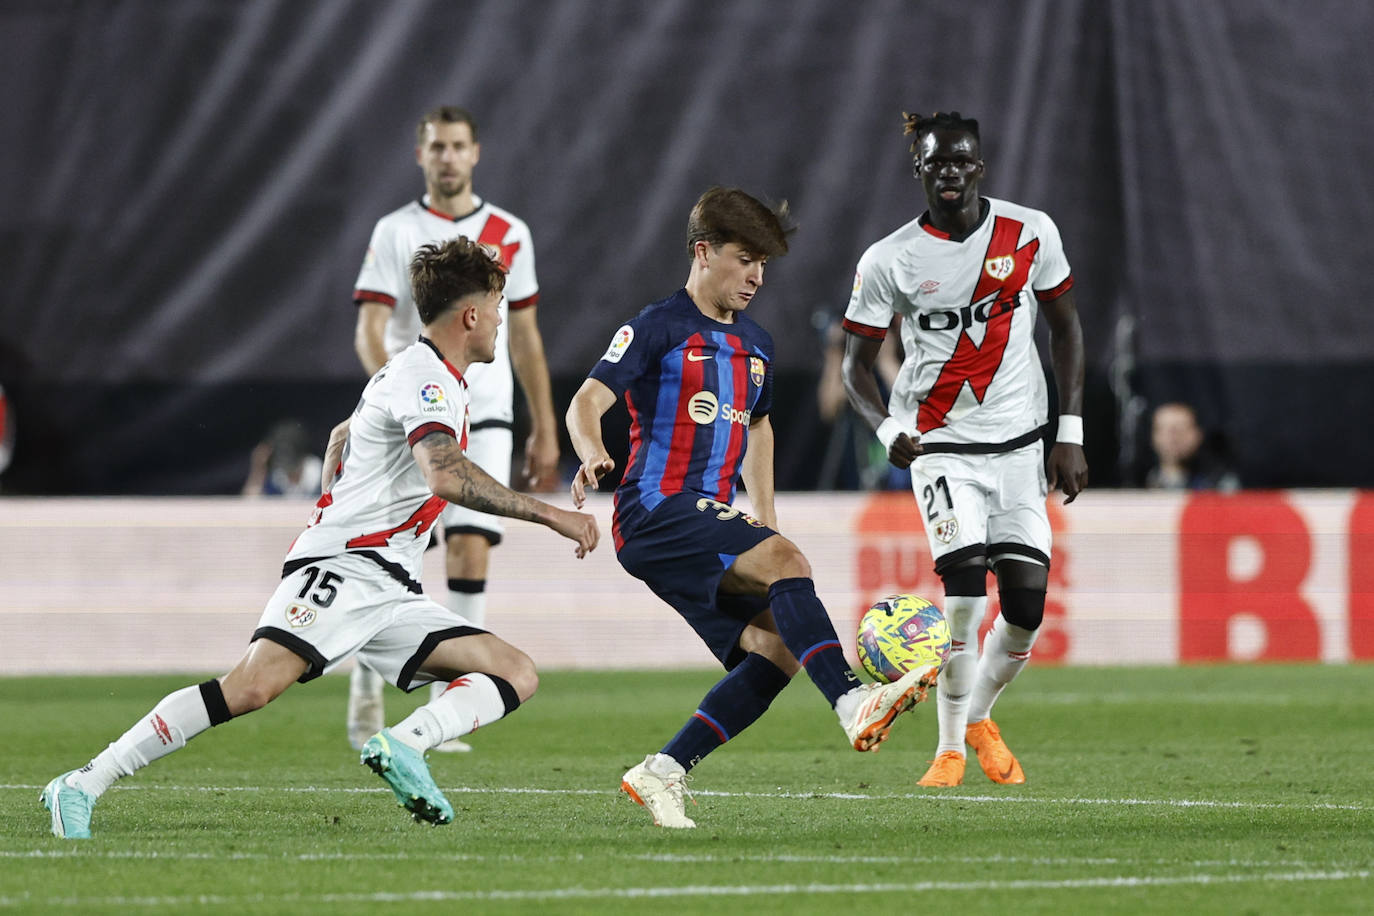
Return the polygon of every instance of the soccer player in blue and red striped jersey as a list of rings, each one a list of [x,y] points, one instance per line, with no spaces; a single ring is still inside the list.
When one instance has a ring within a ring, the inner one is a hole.
[[[672,607],[691,625],[727,670],[674,738],[624,775],[621,788],[652,813],[656,825],[677,828],[696,826],[685,814],[683,797],[686,772],[757,719],[803,666],[834,709],[853,747],[861,752],[878,748],[896,716],[923,699],[935,671],[915,671],[891,685],[861,685],[847,662],[830,619],[816,595],[809,564],[796,546],[775,530],[771,405],[773,344],[770,335],[743,313],[762,285],[766,261],[788,251],[785,206],[774,211],[741,190],[716,187],[701,195],[688,220],[690,271],[685,288],[646,308],[622,327],[573,400],[566,417],[572,442],[582,463],[571,487],[577,507],[614,465],[601,436],[601,417],[622,396],[632,417],[629,464],[615,495],[614,538],[619,562]],[[752,517],[731,505],[741,477],[750,496]]]

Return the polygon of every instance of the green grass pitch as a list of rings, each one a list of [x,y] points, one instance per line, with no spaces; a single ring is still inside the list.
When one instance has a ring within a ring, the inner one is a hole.
[[[418,911],[503,913],[748,912],[1248,913],[1368,911],[1374,898],[1374,667],[1310,665],[1123,669],[1030,668],[1001,700],[996,717],[1029,776],[1024,787],[995,786],[972,763],[962,788],[927,791],[914,786],[935,749],[934,701],[901,719],[880,754],[855,754],[817,692],[802,676],[758,724],[696,768],[693,831],[663,831],[617,790],[620,774],[672,735],[714,679],[712,672],[547,672],[538,695],[514,716],[473,736],[474,754],[431,756],[431,767],[458,812],[455,825],[436,828],[413,823],[343,741],[346,678],[332,676],[292,690],[267,709],[203,734],[186,748],[116,785],[97,805],[90,842],[54,839],[37,795],[48,779],[85,761],[187,677],[0,678],[0,714],[6,742],[0,788],[0,913],[365,913]],[[390,721],[418,701],[389,691]]]

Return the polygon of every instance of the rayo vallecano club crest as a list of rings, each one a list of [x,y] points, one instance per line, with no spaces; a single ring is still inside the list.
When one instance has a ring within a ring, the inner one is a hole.
[[[952,517],[942,520],[935,525],[934,531],[936,539],[945,544],[951,543],[957,535],[959,530],[957,518]]]
[[[308,627],[314,623],[317,617],[317,612],[309,606],[298,604],[291,604],[286,608],[285,615],[290,626],[294,628],[303,628]]]
[[[985,259],[985,270],[987,274],[997,280],[1002,281],[1011,275],[1015,267],[1015,258],[1011,254]]]

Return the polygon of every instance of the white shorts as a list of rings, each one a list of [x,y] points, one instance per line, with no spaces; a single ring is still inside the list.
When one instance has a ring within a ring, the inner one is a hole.
[[[434,679],[417,670],[437,645],[446,639],[485,632],[455,612],[414,591],[372,561],[359,555],[347,554],[310,563],[283,578],[264,609],[252,639],[266,638],[304,657],[311,665],[299,680],[303,683],[331,670],[353,656],[393,684],[407,692]]]
[[[1048,566],[1053,539],[1045,505],[1048,493],[1043,458],[1043,444],[1038,441],[1014,451],[990,454],[932,453],[920,455],[912,466],[912,486],[925,527],[937,572],[971,556],[982,555],[991,558],[1010,554]]]
[[[513,446],[513,432],[510,428],[495,426],[470,431],[466,456],[503,485],[509,487]],[[476,511],[459,505],[449,504],[440,516],[446,539],[450,534],[473,533],[484,535],[493,546],[501,542],[504,531],[504,520],[500,517]]]

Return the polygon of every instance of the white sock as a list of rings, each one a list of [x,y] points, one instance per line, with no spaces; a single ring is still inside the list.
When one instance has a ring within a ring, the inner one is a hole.
[[[970,695],[978,670],[978,630],[987,609],[987,596],[946,596],[944,613],[951,629],[952,645],[950,656],[939,677],[937,689],[937,711],[939,738],[937,754],[948,751],[965,754],[965,736]]]
[[[350,694],[360,697],[375,697],[380,698],[384,684],[382,676],[374,670],[359,662],[355,664],[350,676]]]
[[[446,607],[463,617],[474,627],[483,628],[486,609],[486,594],[484,589],[478,592],[471,592],[452,590],[446,591]],[[437,681],[430,685],[430,696],[432,702],[449,689],[449,682]]]
[[[835,703],[834,710],[842,726],[850,720],[867,691],[867,685],[853,688],[840,696]]]
[[[485,587],[483,583],[483,590],[475,592],[449,590],[446,594],[446,606],[453,611],[466,619],[471,625],[480,629],[485,629],[486,606],[487,602]]]
[[[647,769],[662,778],[666,778],[685,775],[685,770],[682,764],[674,758],[661,752],[653,755],[645,764]]]
[[[390,729],[392,736],[422,753],[446,741],[462,736],[482,726],[498,720],[506,714],[505,703],[494,681],[484,673],[469,673],[453,681],[439,697],[432,699]]]
[[[198,684],[173,692],[165,697],[143,718],[69,779],[69,783],[95,796],[103,794],[117,778],[130,775],[155,760],[181,748],[192,738],[210,727],[210,719]]]
[[[985,640],[977,672],[977,676],[967,714],[968,722],[979,722],[989,717],[993,706],[1002,691],[1018,675],[1029,659],[1038,630],[1028,630],[1009,623],[999,614]]]

